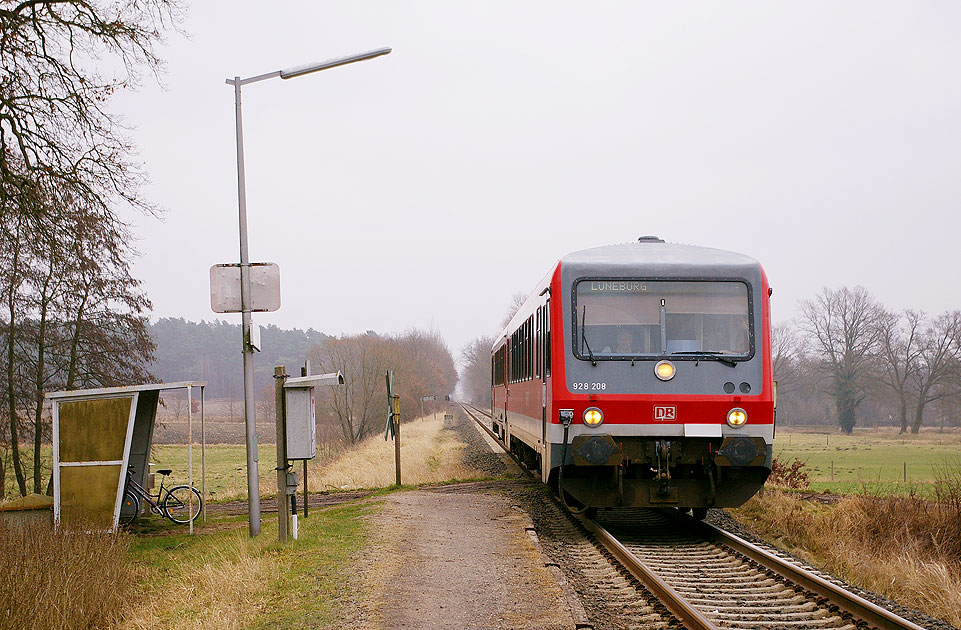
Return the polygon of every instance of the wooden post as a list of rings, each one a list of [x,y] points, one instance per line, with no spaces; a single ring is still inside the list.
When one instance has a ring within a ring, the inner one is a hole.
[[[400,398],[399,394],[393,394],[393,424],[395,449],[395,471],[396,485],[401,486],[401,470],[400,447],[401,443],[400,420],[400,407],[399,402]]]
[[[286,542],[288,535],[288,523],[290,516],[290,505],[287,498],[286,491],[287,460],[286,453],[286,437],[284,391],[284,384],[286,380],[285,366],[275,366],[274,374],[275,384],[275,407],[277,479],[278,536],[279,542]]]

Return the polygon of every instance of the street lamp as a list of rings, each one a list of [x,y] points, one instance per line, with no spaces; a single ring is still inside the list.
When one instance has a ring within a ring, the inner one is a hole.
[[[238,76],[226,80],[226,84],[234,86],[235,98],[238,187],[240,250],[240,268],[243,347],[244,392],[247,462],[249,528],[250,537],[258,535],[261,529],[257,441],[256,433],[252,349],[250,344],[251,314],[251,296],[248,248],[246,195],[243,144],[241,86],[276,77],[288,79],[389,54],[392,48],[386,47],[357,54],[289,68],[244,79]]]

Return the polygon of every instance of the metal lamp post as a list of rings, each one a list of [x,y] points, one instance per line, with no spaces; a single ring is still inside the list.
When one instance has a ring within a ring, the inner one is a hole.
[[[241,89],[243,85],[277,77],[288,79],[335,67],[370,59],[391,53],[391,48],[387,47],[352,55],[285,69],[244,79],[238,76],[226,80],[227,85],[234,85],[235,99],[240,248],[240,271],[243,344],[244,395],[246,435],[249,525],[250,536],[257,536],[261,531],[257,440],[255,418],[254,384],[252,350],[250,343],[251,310],[250,265],[248,251],[247,218],[242,122],[242,110]]]

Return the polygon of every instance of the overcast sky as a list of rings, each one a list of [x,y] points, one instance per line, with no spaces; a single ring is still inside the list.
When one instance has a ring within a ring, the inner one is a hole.
[[[795,317],[798,300],[813,297],[823,286],[863,285],[892,308],[961,309],[961,2],[642,3],[638,2],[204,2],[190,5],[184,38],[172,35],[162,53],[169,62],[163,88],[147,82],[139,92],[120,95],[114,104],[131,125],[152,182],[148,194],[168,210],[163,221],[134,217],[141,256],[135,268],[154,304],[154,317],[239,321],[239,315],[216,315],[209,309],[209,266],[239,260],[233,92],[223,81],[384,46],[394,47],[390,56],[285,81],[275,79],[247,86],[243,93],[251,261],[275,261],[281,266],[283,306],[254,321],[333,333],[398,332],[412,326],[437,328],[455,352],[475,336],[494,333],[513,294],[528,291],[564,253],[656,234],[667,240],[734,250],[758,258],[772,283],[775,322]]]

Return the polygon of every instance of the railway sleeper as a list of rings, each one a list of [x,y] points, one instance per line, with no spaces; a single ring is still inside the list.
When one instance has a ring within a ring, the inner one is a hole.
[[[716,597],[700,596],[691,596],[688,600],[697,605],[701,604],[708,605],[737,607],[758,604],[769,604],[786,607],[799,606],[806,606],[817,607],[816,603],[803,595],[792,591],[781,596],[773,598],[767,594],[759,594],[747,593],[724,599]]]
[[[791,605],[786,605],[776,600],[766,602],[764,606],[754,606],[730,600],[723,601],[709,600],[698,600],[692,597],[689,602],[696,606],[710,607],[722,614],[756,614],[770,612],[771,607],[776,606],[778,611],[788,614],[808,614],[818,608],[814,602],[807,601]]]
[[[772,622],[789,621],[820,620],[837,617],[826,610],[817,608],[810,610],[787,611],[780,609],[774,610],[769,606],[758,608],[722,609],[716,607],[711,610],[711,616],[717,619],[726,619],[731,620],[748,618],[752,621],[768,621]]]
[[[745,593],[745,589],[744,585],[724,585],[714,584],[710,585],[710,593],[705,592],[703,582],[697,586],[690,587],[683,585],[672,585],[673,588],[679,592],[687,592],[706,595],[710,594],[719,596],[725,595],[731,598],[735,598]],[[784,591],[784,587],[780,585],[765,585],[761,586],[750,585],[750,592],[760,594],[775,595]]]
[[[778,621],[777,626],[778,629],[795,628],[807,629],[816,628],[829,628],[835,630],[857,630],[855,626],[845,622],[837,617],[816,620],[794,621]],[[735,629],[742,628],[746,630],[751,630],[757,628],[765,630],[770,630],[772,626],[770,621],[737,620],[726,622],[725,628]]]

